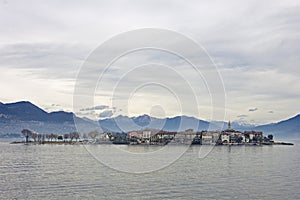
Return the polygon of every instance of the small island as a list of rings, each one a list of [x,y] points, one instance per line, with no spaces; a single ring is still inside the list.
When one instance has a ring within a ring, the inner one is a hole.
[[[91,131],[91,132],[82,134],[78,132],[75,132],[63,134],[40,134],[24,128],[21,132],[25,140],[20,142],[16,141],[11,144],[17,144],[21,143],[28,144],[101,144],[130,145],[159,145],[176,144],[199,145],[249,145],[253,146],[270,145],[293,145],[292,143],[280,142],[275,142],[272,134],[265,136],[259,131],[245,131],[243,132],[232,129],[229,120],[227,130],[206,131],[208,130],[194,132],[192,128],[185,131],[173,132],[169,131],[145,129],[138,131],[133,131],[125,133],[112,133],[108,132],[100,133],[96,131]]]

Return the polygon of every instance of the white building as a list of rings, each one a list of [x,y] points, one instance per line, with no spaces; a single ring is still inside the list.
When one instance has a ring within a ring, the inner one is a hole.
[[[223,134],[222,133],[221,138],[222,143],[225,142],[230,142],[230,135],[228,134]]]
[[[151,130],[144,130],[143,133],[143,139],[150,139],[151,135]]]

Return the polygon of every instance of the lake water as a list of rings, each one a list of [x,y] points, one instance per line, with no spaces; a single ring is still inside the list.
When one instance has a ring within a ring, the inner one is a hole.
[[[104,152],[104,148],[109,152],[114,146],[108,145],[100,147],[95,146],[87,148],[81,145],[29,145],[17,144],[11,145],[6,141],[1,141],[0,146],[0,199],[156,199],[160,198],[165,199],[294,199],[300,199],[300,143],[296,142],[294,146],[215,146],[205,158],[199,158],[200,146],[189,147],[184,154],[172,164],[161,169],[139,174],[127,173],[108,167],[90,154],[90,148]],[[157,151],[156,147],[143,147],[133,146],[129,148],[124,145],[124,149],[137,154],[147,150]],[[135,169],[136,165],[142,166],[151,164],[155,165],[156,159],[147,162],[133,162],[131,168]],[[111,160],[119,160],[117,155],[110,153]],[[122,162],[117,162],[116,169],[122,169]],[[175,152],[179,147],[171,146]]]

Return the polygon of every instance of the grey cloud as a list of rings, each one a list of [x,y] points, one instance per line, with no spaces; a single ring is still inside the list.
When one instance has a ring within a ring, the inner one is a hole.
[[[93,109],[98,110],[108,109],[110,107],[105,105],[101,105],[99,106],[94,106],[96,107]]]
[[[71,79],[75,80],[76,75],[77,71],[85,57],[88,53],[89,49],[83,44],[55,43],[23,43],[5,44],[5,43],[0,45],[0,66],[8,65],[18,69],[28,70],[24,72],[29,76],[36,79]]]
[[[98,115],[94,112],[96,111],[91,111],[89,112],[79,112],[75,114],[77,114],[89,116],[89,115],[92,116]]]
[[[283,4],[279,1],[261,3],[256,1],[242,1],[213,2],[192,1],[188,4],[184,1],[136,1],[129,3],[125,1],[94,1],[83,4],[79,2],[66,3],[59,1],[52,1],[46,4],[34,1],[8,1],[0,14],[0,26],[2,27],[0,35],[0,66],[3,71],[14,73],[13,69],[25,69],[20,73],[36,83],[45,82],[50,79],[55,80],[52,84],[58,88],[63,88],[63,94],[72,95],[74,84],[78,70],[91,51],[104,40],[119,33],[139,27],[159,27],[172,29],[188,35],[203,45],[212,57],[215,62],[220,63],[219,68],[224,81],[230,107],[238,113],[242,113],[242,108],[246,107],[248,101],[257,102],[256,106],[262,109],[264,105],[276,104],[286,112],[296,112],[294,106],[299,107],[300,97],[298,79],[300,71],[299,67],[300,37],[299,26],[300,14],[300,2],[294,1],[288,1]],[[108,71],[104,86],[107,91],[100,90],[97,95],[109,96],[110,88],[127,71],[119,67]],[[188,68],[184,65],[176,66],[177,60],[171,57],[153,55],[147,56],[146,52],[137,56],[127,66],[145,61],[156,62],[164,59],[179,69]],[[149,77],[134,75],[132,79],[127,79],[125,84],[121,85],[119,94],[125,96],[129,90],[121,86],[134,87],[140,80],[144,80],[156,74],[149,74]],[[25,82],[15,81],[9,83],[2,81],[0,85],[16,85],[14,89]],[[91,72],[87,73],[85,78],[98,77],[100,69],[97,73]],[[187,91],[184,86],[178,85],[178,93],[183,94]],[[165,82],[174,82],[174,76],[164,76]],[[192,81],[193,73],[186,69],[186,76]],[[164,93],[147,90],[153,94],[157,94],[163,99]],[[184,45],[178,44],[178,48],[189,51]],[[87,81],[86,87],[90,89],[90,82]],[[13,80],[21,80],[16,75]],[[118,63],[123,67],[127,63]],[[49,83],[49,87],[44,89],[53,89]],[[244,99],[238,102],[234,99]],[[66,101],[63,105],[72,103]],[[123,45],[131,41],[124,41]],[[268,118],[262,114],[261,118]],[[167,8],[168,15],[164,14]],[[105,53],[111,54],[112,50]]]
[[[102,118],[111,117],[113,114],[114,113],[110,110],[105,110],[107,111],[103,111],[103,112],[99,114],[99,117]]]
[[[236,117],[241,118],[245,118],[249,116],[247,115],[246,115],[242,114],[244,115],[239,115]]]
[[[275,111],[270,111],[267,113],[273,114],[274,112]]]
[[[247,111],[252,112],[254,112],[258,110],[258,108],[251,108]]]
[[[110,107],[106,105],[99,105],[97,106],[85,108],[80,109],[80,111],[87,111],[98,110],[102,110],[107,109]]]

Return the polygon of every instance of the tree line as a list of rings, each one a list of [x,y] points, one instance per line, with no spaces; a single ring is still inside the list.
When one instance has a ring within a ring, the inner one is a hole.
[[[25,137],[25,141],[26,143],[30,142],[31,138],[34,142],[43,142],[48,141],[52,142],[53,141],[67,141],[71,142],[76,141],[76,142],[82,137],[83,139],[87,139],[90,138],[95,139],[100,133],[96,131],[92,131],[87,134],[86,133],[82,134],[78,132],[74,132],[62,134],[56,134],[52,133],[48,134],[43,134],[37,133],[28,129],[23,129],[21,132],[24,137]]]

